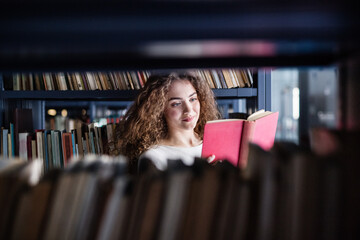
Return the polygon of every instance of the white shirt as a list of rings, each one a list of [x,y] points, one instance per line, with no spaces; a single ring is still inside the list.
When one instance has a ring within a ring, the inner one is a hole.
[[[146,151],[139,157],[139,163],[143,158],[147,158],[151,160],[158,169],[163,170],[167,169],[167,160],[181,160],[184,164],[189,166],[193,164],[196,157],[200,158],[202,150],[202,144],[194,147],[178,147],[162,145],[157,145]]]

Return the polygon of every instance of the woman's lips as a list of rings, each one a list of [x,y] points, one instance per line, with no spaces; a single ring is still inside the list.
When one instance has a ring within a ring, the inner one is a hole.
[[[191,117],[187,117],[182,120],[186,122],[190,122],[195,118],[193,116]]]

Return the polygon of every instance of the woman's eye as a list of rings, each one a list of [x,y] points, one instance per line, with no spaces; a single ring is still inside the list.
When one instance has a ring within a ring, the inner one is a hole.
[[[176,107],[180,105],[182,103],[172,103],[171,105],[172,107]]]
[[[190,101],[193,102],[197,100],[197,98],[191,98]]]

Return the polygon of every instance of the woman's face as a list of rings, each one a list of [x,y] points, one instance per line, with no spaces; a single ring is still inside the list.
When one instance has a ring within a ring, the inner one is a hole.
[[[186,130],[193,130],[195,127],[199,118],[200,110],[200,103],[198,99],[196,91],[192,84],[187,80],[175,80],[171,85],[169,89],[168,96],[168,101],[167,101],[164,114],[169,130],[169,131]]]

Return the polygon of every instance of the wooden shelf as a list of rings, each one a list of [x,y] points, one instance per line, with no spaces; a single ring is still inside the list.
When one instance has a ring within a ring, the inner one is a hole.
[[[233,88],[231,89],[213,89],[213,90],[215,94],[216,98],[220,99],[231,98],[238,98],[249,97],[253,97],[257,96],[257,89],[255,88]]]
[[[56,1],[52,5],[39,3],[7,4],[0,9],[0,27],[2,31],[0,42],[0,71],[6,71],[85,70],[96,70],[168,68],[253,66],[266,67],[264,66],[326,65],[334,63],[357,50],[360,36],[357,32],[360,21],[359,10],[343,1],[317,1],[302,3],[302,1],[245,1],[235,2],[185,1],[167,2],[141,1],[134,3],[110,1],[106,4],[100,4],[96,1],[74,3],[69,1]]]
[[[137,90],[108,90],[104,91],[2,91],[0,94],[0,99],[29,99],[46,100],[77,99],[82,100],[86,99],[99,100],[133,100],[137,95],[139,91]],[[215,96],[219,99],[233,98],[237,98],[252,97],[257,96],[257,88],[234,88],[232,89],[214,89]]]

